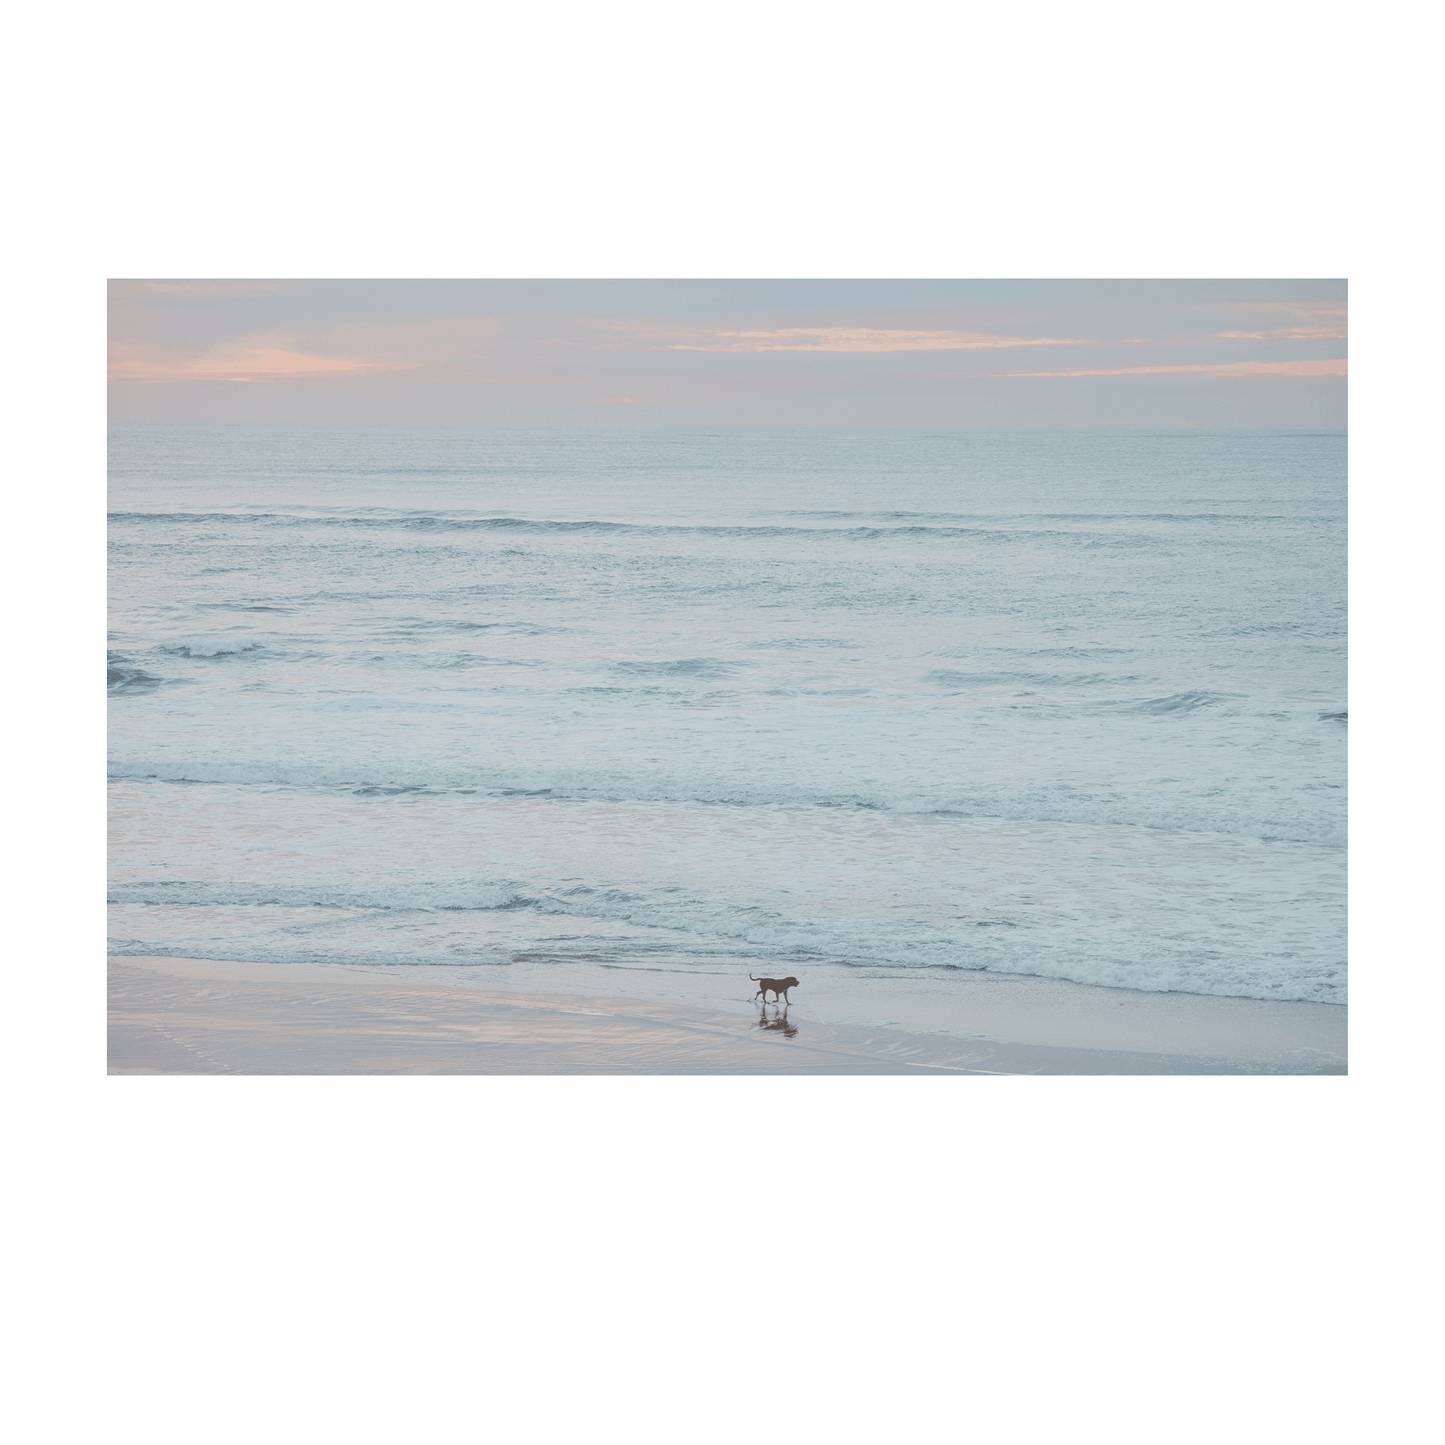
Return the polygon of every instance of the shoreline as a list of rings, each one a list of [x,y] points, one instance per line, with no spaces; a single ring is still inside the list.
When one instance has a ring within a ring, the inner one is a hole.
[[[910,1074],[915,1075],[1346,1074],[1346,1009],[1338,1005],[1137,992],[1014,975],[978,975],[950,981],[952,1028],[939,1028],[927,981],[889,980],[879,994],[889,1016],[875,1023],[833,1017],[826,991],[798,995],[789,1009],[626,995],[512,989],[459,967],[250,963],[157,956],[109,957],[109,1074],[369,1075],[374,1074]]]

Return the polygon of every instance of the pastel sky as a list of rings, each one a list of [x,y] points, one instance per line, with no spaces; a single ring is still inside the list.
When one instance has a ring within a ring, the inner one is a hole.
[[[109,284],[110,408],[115,420],[609,425],[616,426],[1239,427],[1341,428],[1345,425],[1346,289],[1344,281],[788,281],[115,280]]]

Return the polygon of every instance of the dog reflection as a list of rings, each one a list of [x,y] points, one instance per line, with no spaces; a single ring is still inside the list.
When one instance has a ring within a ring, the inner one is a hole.
[[[776,1004],[770,1006],[764,1003],[761,1008],[757,1026],[762,1029],[782,1032],[784,1037],[791,1038],[797,1034],[799,1028],[788,1021],[788,1006],[783,1004],[780,1013]],[[773,1017],[768,1016],[770,1007],[773,1012]]]

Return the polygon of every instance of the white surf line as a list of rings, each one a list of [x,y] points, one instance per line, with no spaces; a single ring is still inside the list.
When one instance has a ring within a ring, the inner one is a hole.
[[[1022,1071],[1002,1071],[978,1069],[969,1067],[907,1060],[896,1061],[887,1059],[888,1062],[897,1062],[924,1069],[939,1069],[963,1073],[1013,1077],[1022,1077],[1031,1076]]]

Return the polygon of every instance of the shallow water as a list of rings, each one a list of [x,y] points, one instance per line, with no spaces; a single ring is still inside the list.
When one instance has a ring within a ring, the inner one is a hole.
[[[663,967],[676,982],[756,974],[995,970],[1140,989],[1344,1002],[1345,792],[1344,436],[1332,433],[619,432],[426,427],[124,427],[112,431],[112,952],[252,959],[485,965],[537,980],[592,971],[608,989]]]

